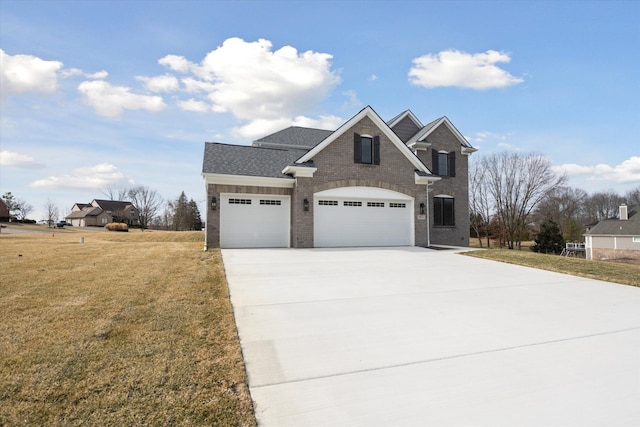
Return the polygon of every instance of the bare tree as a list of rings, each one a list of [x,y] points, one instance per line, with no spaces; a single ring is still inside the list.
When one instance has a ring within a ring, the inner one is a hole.
[[[8,192],[3,194],[2,198],[3,198],[9,210],[10,216],[14,216],[18,218],[18,220],[24,221],[29,214],[33,211],[33,206],[29,204],[24,200],[16,197],[10,192]]]
[[[18,219],[22,221],[26,220],[28,215],[33,211],[33,206],[24,201],[20,200],[20,203],[18,209],[17,207]]]
[[[516,244],[521,248],[521,237],[528,223],[529,217],[532,211],[548,192],[566,181],[566,176],[557,176],[552,170],[549,160],[537,154],[522,155],[516,152],[501,152],[482,158],[481,165],[487,175],[488,190],[495,204],[496,214],[505,231],[506,242],[509,249],[514,249]]]
[[[489,233],[492,214],[492,204],[489,192],[486,170],[482,167],[482,163],[478,161],[471,162],[469,173],[469,184],[470,192],[469,196],[470,212],[470,223],[477,235],[480,247],[482,247],[482,233],[486,236],[487,247],[490,247],[490,240]]]
[[[584,205],[588,197],[587,193],[581,189],[564,186],[553,188],[546,198],[541,201],[535,211],[535,220],[539,227],[547,220],[551,220],[558,225],[565,241],[575,241],[582,240],[582,235],[584,232],[584,226],[589,222],[585,215]]]
[[[47,225],[50,227],[54,226],[54,225],[58,219],[58,208],[56,204],[51,200],[47,199],[44,206],[45,210]]]
[[[639,206],[640,204],[640,186],[637,187],[627,192],[624,197],[628,206]]]
[[[101,191],[109,200],[116,201],[126,201],[129,195],[130,189],[125,185],[118,185],[120,186],[110,184],[106,188]]]
[[[145,186],[138,186],[129,190],[128,195],[132,204],[137,209],[139,225],[143,231],[147,227],[158,213],[159,209],[163,202],[162,200],[155,190]]]
[[[585,207],[589,222],[596,222],[615,217],[618,213],[620,204],[624,203],[625,199],[612,190],[594,193],[586,199]]]

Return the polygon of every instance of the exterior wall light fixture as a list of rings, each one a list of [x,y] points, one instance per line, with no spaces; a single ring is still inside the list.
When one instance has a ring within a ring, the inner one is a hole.
[[[419,207],[420,209],[420,215],[424,215],[425,213],[425,205],[424,203],[420,203]]]
[[[303,201],[303,210],[306,211],[304,212],[309,211],[309,201],[306,197]]]
[[[214,195],[211,200],[211,208],[214,212],[217,208],[217,199]]]

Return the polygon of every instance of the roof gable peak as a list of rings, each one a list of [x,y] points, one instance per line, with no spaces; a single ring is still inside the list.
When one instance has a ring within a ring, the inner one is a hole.
[[[392,128],[399,123],[404,119],[408,117],[419,129],[423,128],[424,126],[420,120],[415,115],[410,109],[407,109],[390,120],[387,123],[390,128]]]
[[[364,118],[367,117],[372,120],[375,124],[396,147],[414,166],[417,170],[431,174],[427,167],[418,158],[400,139],[385,121],[383,121],[377,113],[368,105],[358,113],[342,125],[333,133],[296,161],[297,164],[306,162],[312,160],[314,156],[345,133],[349,129]]]

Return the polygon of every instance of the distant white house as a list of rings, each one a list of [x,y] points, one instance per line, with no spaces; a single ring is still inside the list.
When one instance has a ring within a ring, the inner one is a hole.
[[[594,226],[589,228],[585,234],[585,239],[586,259],[593,260],[619,259],[623,258],[640,260],[640,215],[638,214],[639,206],[631,207],[622,204],[619,209],[619,213],[618,218],[607,219],[599,222]]]

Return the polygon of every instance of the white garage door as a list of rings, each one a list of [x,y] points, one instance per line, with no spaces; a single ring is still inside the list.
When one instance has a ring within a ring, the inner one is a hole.
[[[413,199],[407,195],[387,190],[368,187],[346,187],[324,191],[314,194],[314,247],[347,247],[370,246],[412,246],[414,242]]]
[[[245,248],[268,247],[289,247],[290,219],[290,196],[257,195],[251,194],[224,194],[220,196],[221,201],[220,208],[220,248]]]

